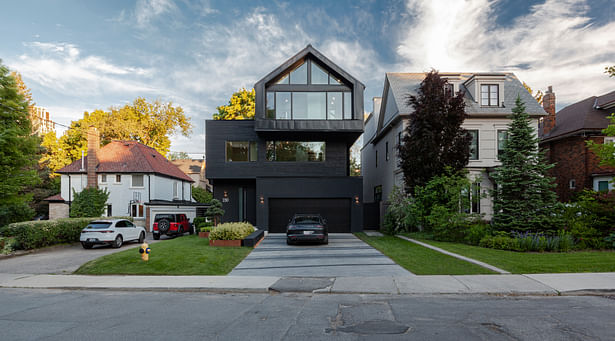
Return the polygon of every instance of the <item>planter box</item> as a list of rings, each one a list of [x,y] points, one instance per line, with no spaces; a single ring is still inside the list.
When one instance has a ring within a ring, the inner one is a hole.
[[[243,240],[211,240],[210,238],[209,242],[210,246],[223,247],[241,247],[242,241]]]
[[[210,232],[199,232],[199,234],[198,234],[200,238],[209,238],[209,236]]]

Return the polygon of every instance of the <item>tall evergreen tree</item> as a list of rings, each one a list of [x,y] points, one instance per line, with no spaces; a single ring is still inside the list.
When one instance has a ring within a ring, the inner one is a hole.
[[[27,205],[32,195],[24,195],[23,191],[26,186],[34,184],[39,181],[35,167],[39,141],[35,135],[31,135],[31,125],[28,115],[28,101],[19,93],[15,79],[9,75],[9,70],[0,62],[0,226],[13,222],[30,219],[33,212]]]
[[[554,213],[557,203],[557,197],[553,190],[555,186],[554,179],[548,175],[548,170],[554,166],[545,162],[543,155],[538,148],[538,138],[531,126],[529,116],[525,111],[525,105],[518,96],[515,106],[512,110],[511,122],[508,127],[508,136],[503,152],[500,158],[502,165],[495,170],[493,177],[497,187],[491,192],[494,199],[494,211],[493,222],[495,227],[503,231],[520,230],[548,230],[554,228]]]
[[[461,125],[466,117],[464,95],[461,91],[455,95],[451,91],[447,91],[447,81],[439,76],[438,71],[432,70],[422,82],[418,90],[418,96],[410,95],[407,102],[415,109],[410,117],[410,121],[398,150],[400,158],[400,166],[403,171],[406,185],[412,194],[416,186],[424,186],[432,177],[444,174],[447,167],[454,173],[464,168],[468,162],[470,149],[471,135]]]

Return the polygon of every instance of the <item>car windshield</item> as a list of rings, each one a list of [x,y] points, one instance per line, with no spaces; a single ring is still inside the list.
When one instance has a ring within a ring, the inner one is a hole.
[[[294,219],[294,223],[297,224],[320,224],[320,218],[317,216],[296,216]]]
[[[87,229],[103,229],[107,228],[112,224],[109,222],[93,222],[86,226]]]

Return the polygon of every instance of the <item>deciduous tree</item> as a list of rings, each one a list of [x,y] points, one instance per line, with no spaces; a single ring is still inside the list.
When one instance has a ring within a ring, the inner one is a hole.
[[[494,207],[494,215],[492,221],[495,227],[503,231],[520,230],[548,230],[554,228],[559,228],[554,220],[557,204],[557,197],[553,190],[555,186],[554,179],[548,175],[548,170],[554,166],[546,163],[542,154],[538,148],[538,139],[532,127],[529,116],[525,111],[525,105],[518,96],[515,106],[512,110],[511,122],[508,127],[508,137],[501,156],[501,166],[497,168],[493,174],[496,186],[492,192]]]
[[[438,71],[430,71],[419,87],[417,96],[411,95],[408,99],[408,104],[412,106],[414,110],[410,117],[410,121],[398,150],[400,158],[400,165],[404,174],[406,187],[413,193],[416,186],[424,186],[432,177],[444,174],[447,166],[453,174],[464,168],[468,162],[469,157],[471,136],[461,125],[466,117],[465,109],[464,96],[462,92],[454,94],[446,90],[447,81],[439,76]]]
[[[31,123],[28,117],[28,101],[19,92],[15,79],[9,74],[9,70],[0,62],[0,226],[31,218],[33,211],[26,205],[31,199],[31,195],[26,195],[22,192],[26,186],[34,185],[39,182],[35,166],[37,161],[38,137],[31,135]]]
[[[254,88],[249,91],[243,88],[232,95],[227,105],[224,105],[217,107],[218,113],[213,115],[214,120],[250,120],[254,119],[255,111],[255,92]]]

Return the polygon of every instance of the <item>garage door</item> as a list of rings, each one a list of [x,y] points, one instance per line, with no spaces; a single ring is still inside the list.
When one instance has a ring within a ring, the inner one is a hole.
[[[277,198],[269,200],[269,232],[276,233],[282,233],[286,231],[286,227],[290,219],[295,214],[308,213],[318,213],[327,220],[328,229],[330,233],[350,232],[350,199],[330,199],[332,198],[320,199],[307,198],[299,199],[281,199]]]

